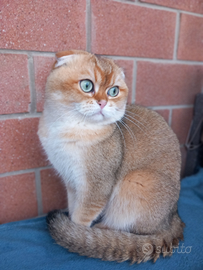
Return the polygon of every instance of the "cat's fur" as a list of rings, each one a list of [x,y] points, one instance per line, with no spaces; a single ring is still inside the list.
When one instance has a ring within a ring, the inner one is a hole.
[[[140,262],[152,259],[156,260],[161,254],[168,255],[172,254],[172,245],[178,245],[179,239],[183,239],[183,223],[177,214],[177,204],[180,188],[180,154],[178,141],[174,133],[161,116],[155,112],[143,107],[133,105],[126,108],[128,89],[125,83],[123,71],[110,59],[99,58],[89,53],[81,51],[69,51],[56,54],[57,59],[48,78],[46,86],[46,98],[43,115],[40,120],[39,130],[38,134],[49,159],[62,178],[67,188],[69,217],[60,211],[52,213],[48,217],[49,231],[57,243],[73,252],[77,252],[82,255],[108,260]],[[90,79],[94,84],[95,91],[87,94],[81,90],[79,82],[84,79]],[[115,98],[107,96],[107,90],[116,85],[121,90]],[[102,110],[99,104],[102,100],[107,104]],[[100,217],[100,222],[93,226],[95,220]]]

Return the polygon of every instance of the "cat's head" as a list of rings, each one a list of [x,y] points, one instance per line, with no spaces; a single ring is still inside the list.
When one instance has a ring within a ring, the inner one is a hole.
[[[123,117],[127,100],[128,90],[124,80],[124,74],[121,68],[120,68],[110,59],[101,57],[101,58],[84,51],[74,51],[60,52],[56,54],[57,59],[54,65],[51,73],[48,78],[46,88],[46,95],[47,103],[55,108],[62,115],[66,116],[71,115],[73,119],[81,120],[81,122],[94,124],[105,125],[118,121]]]

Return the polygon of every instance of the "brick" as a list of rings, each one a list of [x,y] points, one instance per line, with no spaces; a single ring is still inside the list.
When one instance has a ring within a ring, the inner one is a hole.
[[[168,7],[177,9],[184,10],[196,13],[203,13],[203,2],[200,0],[192,0],[186,1],[162,0],[140,0],[141,2],[150,3],[154,4]]]
[[[173,58],[173,51],[175,31],[176,15],[175,13],[161,10],[157,10],[124,3],[115,2],[106,0],[102,1],[92,0],[92,51],[95,53],[102,54],[117,55],[162,58]]]
[[[198,17],[186,14],[181,14],[180,32],[179,36],[178,55],[178,59],[186,60],[203,61],[203,17]]]
[[[136,103],[138,103],[147,106],[177,105],[184,104],[193,104],[196,94],[201,92],[201,88],[203,71],[203,66],[199,66],[176,64],[167,64],[139,61],[137,64],[137,71],[136,94]]]
[[[55,58],[56,57],[48,57],[38,56],[34,56],[34,64],[35,80],[35,84],[37,100],[37,111],[39,112],[43,110],[44,103],[45,89],[46,81],[49,74],[52,68]]]
[[[161,115],[163,117],[168,124],[169,122],[169,110],[165,109],[167,110],[154,110]]]
[[[128,99],[128,103],[131,104],[132,102],[132,89],[133,73],[133,65],[134,65],[132,60],[116,60],[115,63],[123,69],[125,76],[125,81],[127,85],[129,90]]]
[[[86,1],[82,0],[68,0],[70,1],[62,0],[57,2],[48,0],[41,1],[27,0],[18,0],[17,2],[12,0],[1,0],[1,32],[0,47],[8,49],[27,50],[50,51],[66,50],[71,48],[80,49],[86,49]]]
[[[39,118],[28,118],[26,119],[11,119],[0,121],[0,132],[1,136],[0,145],[0,173],[2,173],[32,168],[45,166],[48,165],[45,155],[42,150],[37,134]]]
[[[0,223],[3,223],[25,219],[37,216],[38,215],[37,204],[35,185],[35,177],[34,173],[27,173],[25,174],[9,176],[0,178],[0,203],[1,207],[0,216]]]
[[[45,169],[47,170],[42,170],[40,174],[41,176],[41,188],[42,192],[43,212],[46,213],[55,209],[65,209],[67,206],[67,194],[65,186],[62,182],[62,181],[56,174],[56,172],[52,169]]]
[[[180,144],[185,144],[190,127],[193,116],[193,108],[182,108],[180,109],[173,109],[172,114],[172,122],[171,126],[173,130],[176,134],[179,140]]]
[[[28,76],[28,63],[26,55],[4,54],[0,54],[0,75],[1,73],[0,80],[0,114],[6,114],[15,113],[28,112],[29,108],[30,100],[29,77]]]

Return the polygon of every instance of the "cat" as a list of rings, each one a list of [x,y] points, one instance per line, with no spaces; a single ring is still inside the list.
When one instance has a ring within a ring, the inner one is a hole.
[[[68,216],[61,211],[56,210],[48,214],[47,221],[50,234],[56,241],[60,245],[72,252],[91,257],[120,262],[129,260],[133,263],[152,259],[156,261],[160,254],[164,256],[172,254],[172,247],[177,246],[183,238],[183,230],[184,224],[177,213],[177,205],[180,189],[180,174],[181,160],[178,140],[176,136],[162,117],[154,111],[138,105],[127,105],[128,90],[123,71],[109,58],[98,57],[85,51],[71,50],[55,54],[57,59],[47,80],[44,110],[40,120],[38,134],[44,149],[50,161],[62,178],[67,189],[68,203]]]

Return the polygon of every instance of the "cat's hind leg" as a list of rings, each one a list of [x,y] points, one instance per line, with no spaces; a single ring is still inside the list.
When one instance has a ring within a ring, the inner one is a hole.
[[[165,179],[163,175],[149,170],[137,170],[131,172],[121,181],[115,187],[108,204],[104,212],[103,224],[108,227],[115,229],[129,231],[134,231],[140,234],[150,234],[155,232],[161,226],[162,220],[167,219],[170,215],[171,210],[178,200],[179,192],[178,184],[177,186],[170,182],[170,179]]]

